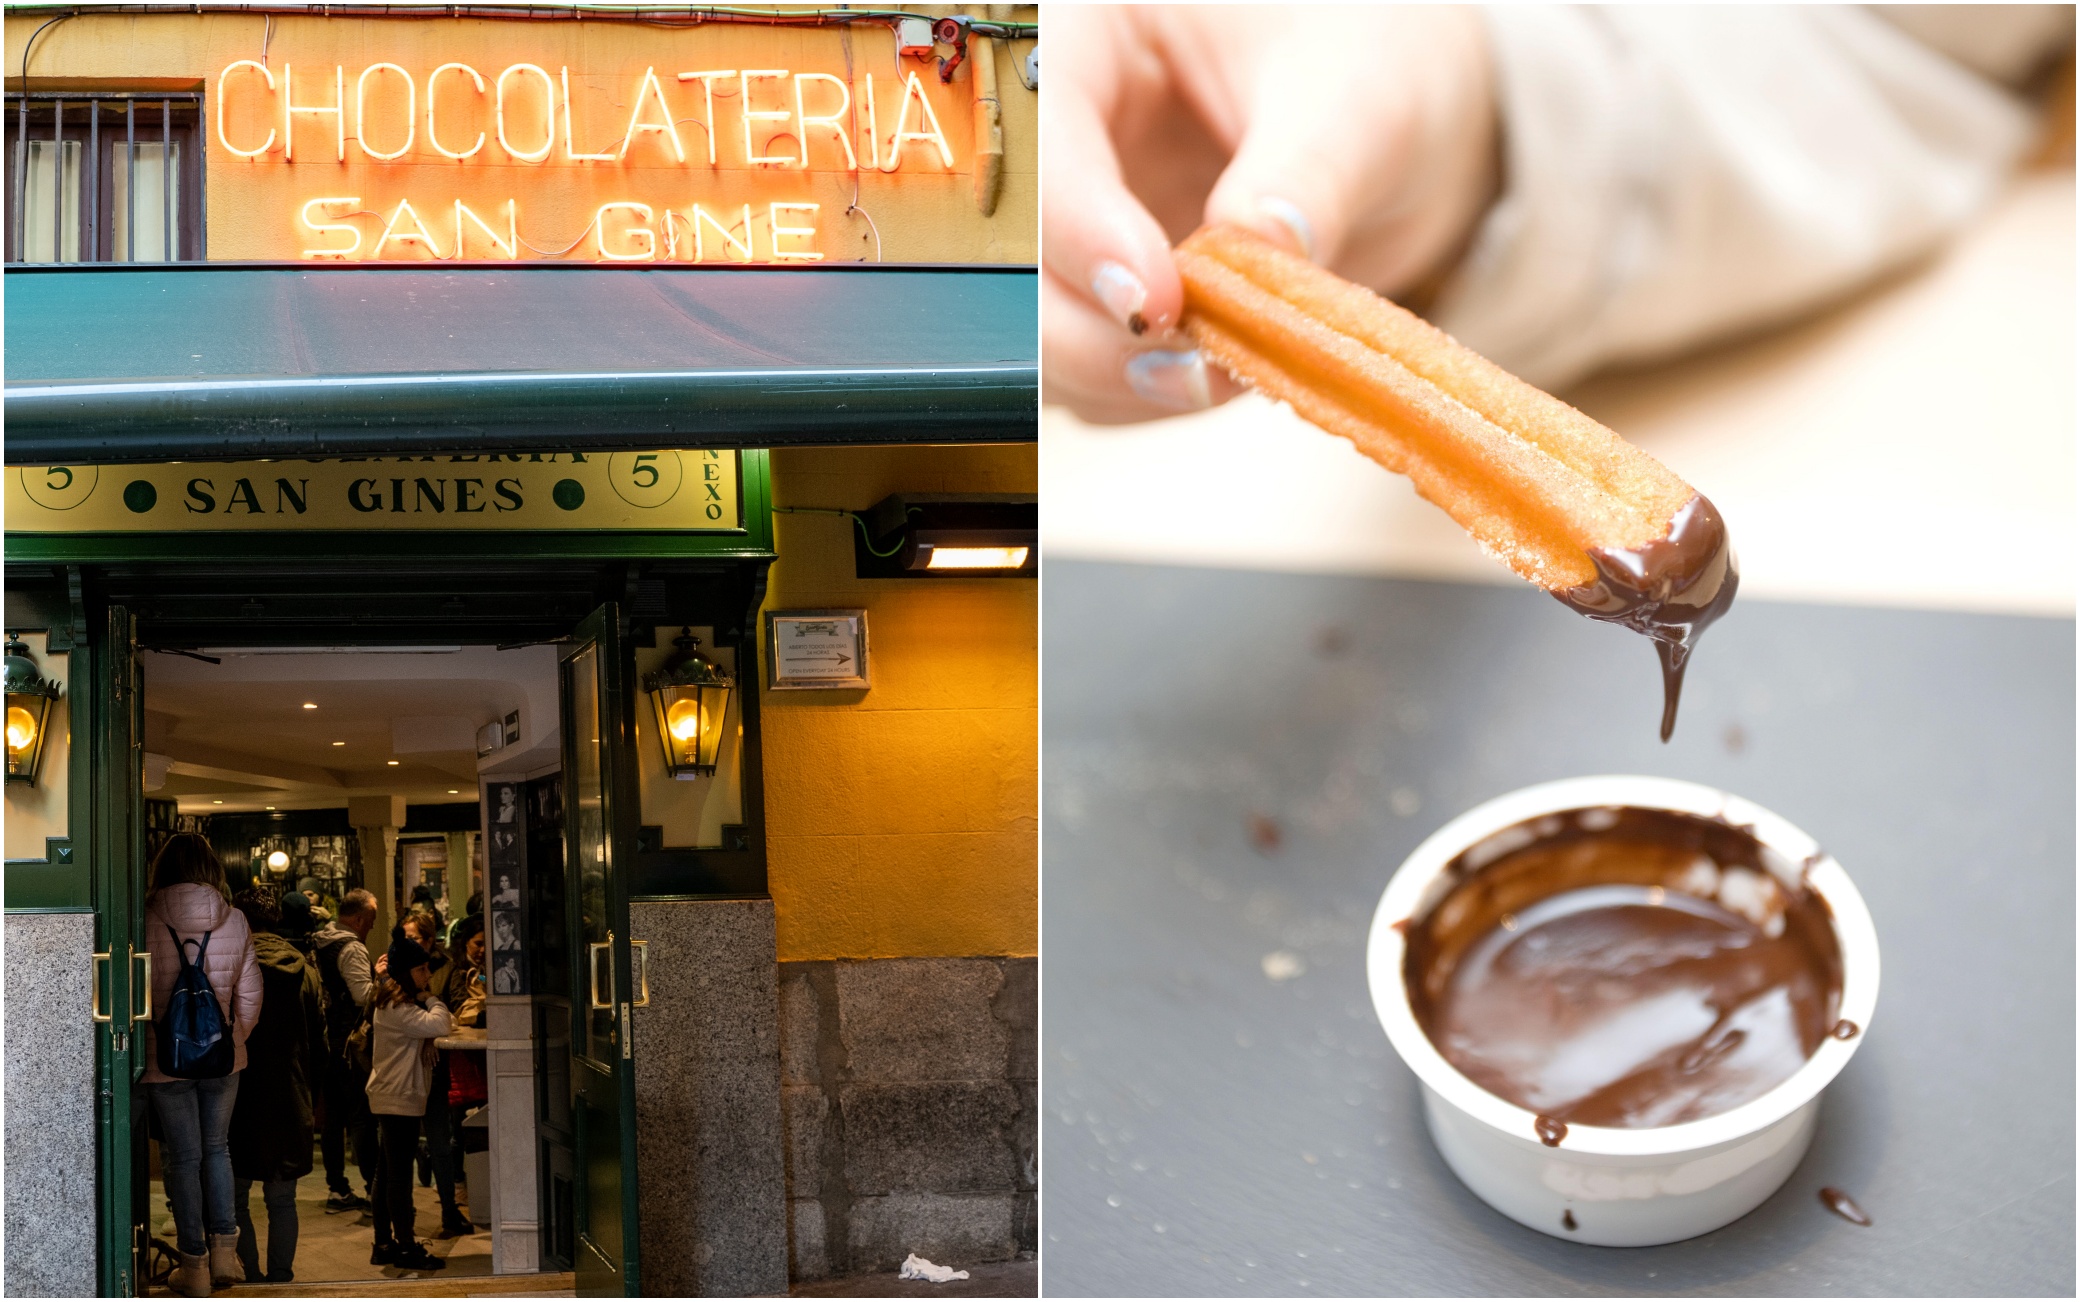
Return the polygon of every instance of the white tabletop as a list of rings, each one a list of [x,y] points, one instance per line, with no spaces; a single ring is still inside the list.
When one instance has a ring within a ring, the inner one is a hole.
[[[2072,171],[2029,173],[1970,232],[1941,254],[1838,307],[1780,331],[1663,367],[1595,379],[1566,397],[1670,465],[1721,507],[1742,562],[1744,595],[1821,602],[2070,615],[2075,611],[2075,203]],[[1087,426],[1059,407],[1042,411],[1043,530],[1047,556],[1329,573],[1364,573],[1516,583],[1403,481],[1279,407],[1250,397],[1209,412],[1125,429]]]

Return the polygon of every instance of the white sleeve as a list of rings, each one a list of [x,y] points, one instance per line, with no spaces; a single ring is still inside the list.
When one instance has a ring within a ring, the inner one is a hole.
[[[1831,7],[1622,6],[1613,8],[1485,6],[1503,125],[1503,189],[1431,314],[1438,325],[1512,371],[1552,388],[1607,364],[1653,359],[1800,313],[1934,247],[1982,208],[2031,141],[2031,115],[2003,90],[1867,10]]]

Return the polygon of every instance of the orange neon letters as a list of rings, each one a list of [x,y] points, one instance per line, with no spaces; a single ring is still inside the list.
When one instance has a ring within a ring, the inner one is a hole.
[[[503,238],[476,213],[459,198],[454,203],[455,235],[455,258],[464,258],[464,221],[465,215],[489,238],[495,248],[503,250],[507,260],[518,260],[517,220],[517,204],[515,200],[507,200],[508,232]]]
[[[769,225],[771,233],[772,251],[774,260],[819,261],[825,256],[820,252],[783,248],[780,241],[784,237],[805,237],[813,239],[817,232],[815,226],[782,225],[782,211],[806,211],[813,215],[821,206],[815,203],[791,203],[775,202],[769,204]]]
[[[345,248],[307,248],[302,251],[303,258],[349,258],[359,251],[362,243],[362,236],[358,228],[348,222],[327,222],[314,219],[313,210],[325,205],[354,205],[360,202],[358,197],[313,198],[304,204],[301,211],[301,218],[304,224],[320,235],[341,231],[353,238],[353,243]]]
[[[650,205],[632,202],[611,202],[600,207],[595,216],[596,237],[601,258],[608,261],[655,261],[657,236],[648,224],[654,217],[654,211]],[[607,214],[617,210],[639,213],[643,224],[630,226],[625,233],[629,237],[640,237],[646,247],[639,253],[618,253],[608,250]]]
[[[729,247],[742,254],[733,260],[748,263],[753,258],[750,204],[743,204],[741,220],[745,235],[741,241],[726,227],[708,213],[701,204],[693,204],[695,243],[695,261],[705,261],[703,226],[712,227],[724,240]]]
[[[262,73],[271,92],[275,87],[275,78],[269,69],[259,62],[251,60],[238,60],[228,64],[219,75],[216,116],[220,143],[226,151],[241,157],[250,158],[266,152],[273,146],[276,138],[276,131],[271,125],[265,142],[256,149],[248,150],[240,149],[230,143],[225,133],[226,119],[225,108],[226,104],[225,83],[230,73],[242,67],[254,68]]]
[[[381,260],[386,245],[394,240],[400,243],[419,243],[435,258],[443,257],[432,235],[407,199],[400,201],[390,217],[370,256],[370,260]],[[411,229],[403,229],[402,224],[408,216],[411,223]]]
[[[945,168],[952,169],[953,157],[916,73],[912,71],[907,75],[903,99],[892,142],[889,171],[900,167],[903,145],[906,140],[928,140],[935,143]],[[921,110],[921,122],[928,130],[906,131],[913,99]]]
[[[460,70],[469,74],[480,98],[485,90],[485,83],[480,74],[469,65],[451,62],[440,66],[429,77],[427,83],[427,140],[434,150],[450,160],[461,161],[470,158],[482,149],[486,141],[486,134],[480,131],[475,142],[468,150],[459,153],[446,148],[437,137],[435,121],[435,84],[439,76],[451,70]]]
[[[848,170],[857,171],[859,165],[849,137],[849,129],[840,121],[848,116],[851,105],[850,89],[842,80],[829,74],[817,73],[797,73],[795,77],[796,116],[799,124],[801,153],[800,167],[809,167],[809,132],[812,125],[826,127],[833,131],[844,152]],[[811,115],[807,112],[803,90],[804,84],[811,81],[827,82],[837,88],[841,98],[837,108],[827,115]]]
[[[752,122],[772,120],[784,122],[792,118],[792,110],[754,110],[752,106],[752,79],[769,80],[785,78],[790,74],[785,70],[741,70],[739,74],[743,140],[747,164],[755,166],[772,165],[791,165],[797,160],[789,155],[768,156],[754,151],[752,135]]]
[[[646,69],[638,88],[627,129],[619,151],[621,157],[625,157],[637,132],[655,132],[663,134],[669,141],[676,160],[683,164],[686,160],[686,154],[674,123],[671,110],[655,72],[654,66]],[[662,122],[645,122],[641,120],[644,105],[654,99],[662,118]]]
[[[517,162],[540,163],[548,157],[555,141],[555,82],[544,68],[532,64],[513,64],[500,73],[495,83],[496,136],[502,149]],[[506,127],[506,82],[517,72],[531,73],[541,79],[544,100],[543,109],[544,140],[539,150],[531,152],[520,151],[510,143]]]
[[[357,80],[356,112],[358,145],[368,157],[382,161],[392,161],[401,157],[410,150],[416,138],[417,106],[416,84],[409,72],[394,63],[380,62],[365,67]],[[383,70],[392,71],[405,79],[407,92],[406,132],[404,142],[397,150],[386,153],[373,149],[367,140],[366,88],[371,76]]]
[[[568,68],[564,67],[561,71],[563,94],[564,146],[564,158],[568,161],[613,161],[615,154],[602,154],[580,153],[575,151],[575,141],[572,123],[571,95]]]
[[[282,83],[284,146],[285,157],[293,160],[293,123],[295,114],[332,114],[335,118],[337,140],[336,161],[345,161],[343,67],[335,64],[335,104],[331,106],[300,106],[294,103],[292,66],[285,61]]]
[[[706,71],[678,73],[676,78],[680,81],[700,80],[703,85],[706,116],[703,123],[708,141],[708,161],[711,166],[717,164],[717,157],[713,84],[714,78],[738,76],[736,70],[711,70]]]

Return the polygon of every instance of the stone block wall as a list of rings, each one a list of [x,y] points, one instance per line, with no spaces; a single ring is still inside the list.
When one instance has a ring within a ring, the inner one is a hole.
[[[1037,962],[1029,958],[813,960],[780,964],[781,1069],[787,1168],[790,1277],[796,1280],[895,1269],[910,1252],[953,1266],[1009,1259],[1037,1249]]]
[[[4,923],[5,1085],[4,1291],[7,1296],[96,1296],[96,1135],[94,1023],[91,1019],[95,917],[90,913],[10,913]]]

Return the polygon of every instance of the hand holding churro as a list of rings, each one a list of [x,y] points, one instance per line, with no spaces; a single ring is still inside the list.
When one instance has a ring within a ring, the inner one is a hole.
[[[1411,313],[1240,228],[1216,226],[1195,233],[1175,250],[1186,298],[1183,328],[1212,361],[1413,482],[1419,493],[1449,513],[1491,555],[1584,615],[1630,626],[1655,640],[1666,684],[1662,738],[1671,736],[1684,666],[1695,636],[1731,604],[1738,575],[1723,523],[1710,503],[1665,467],[1590,418],[1499,368]]]

